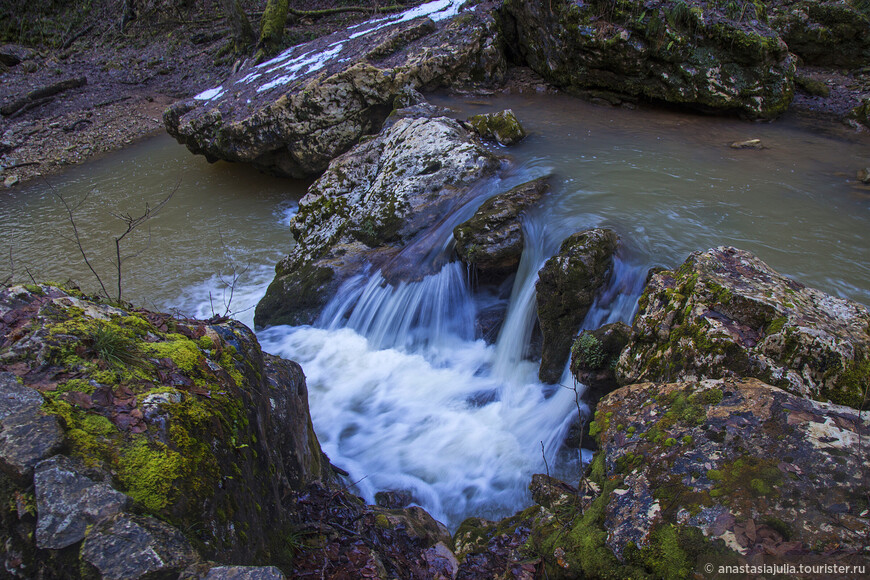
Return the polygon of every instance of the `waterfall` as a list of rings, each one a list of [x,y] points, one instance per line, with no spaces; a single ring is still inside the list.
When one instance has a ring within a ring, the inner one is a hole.
[[[578,477],[577,452],[568,465],[563,444],[568,431],[579,420],[576,393],[567,367],[561,386],[543,385],[537,379],[538,363],[528,359],[528,348],[535,321],[535,284],[540,267],[557,249],[566,232],[544,212],[528,217],[523,224],[525,247],[508,301],[505,317],[495,345],[474,337],[477,311],[488,302],[469,280],[468,270],[453,258],[452,228],[470,217],[484,199],[530,177],[519,173],[510,180],[494,183],[469,198],[380,269],[372,268],[346,281],[313,327],[273,327],[258,333],[265,350],[299,361],[306,373],[313,422],[323,448],[332,462],[349,472],[357,490],[369,503],[380,490],[402,490],[410,493],[414,502],[454,529],[469,514],[497,520],[530,503],[527,487],[532,474],[546,471],[569,479]],[[587,317],[584,327],[627,317],[639,293],[636,281],[639,269],[618,258],[609,288],[600,296]]]

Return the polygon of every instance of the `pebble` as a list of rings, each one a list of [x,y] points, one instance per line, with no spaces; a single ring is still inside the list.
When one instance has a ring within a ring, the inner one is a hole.
[[[14,186],[19,183],[19,177],[16,175],[11,175],[7,177],[6,177],[4,181],[4,186],[8,188],[10,188]]]
[[[858,170],[857,175],[858,180],[866,184],[870,184],[870,168],[865,168]]]
[[[763,149],[764,147],[760,139],[748,139],[750,140],[735,142],[731,143],[730,147],[734,149]]]

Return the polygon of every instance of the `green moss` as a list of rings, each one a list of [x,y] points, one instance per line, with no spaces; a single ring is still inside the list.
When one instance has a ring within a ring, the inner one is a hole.
[[[713,388],[703,392],[703,400],[705,404],[712,405],[716,405],[722,401],[724,397],[724,393],[721,389]]]
[[[666,447],[671,447],[675,445],[676,445],[676,439],[672,438],[667,438],[664,443],[665,448]]]
[[[867,402],[865,398],[870,390],[870,358],[865,358],[854,361],[850,361],[834,384],[833,388],[825,388],[821,390],[821,397],[829,399],[836,404],[845,405],[861,410]]]
[[[168,334],[165,341],[145,344],[145,348],[156,358],[170,358],[184,373],[194,374],[203,362],[204,357],[197,344],[192,340],[180,334]]]
[[[593,334],[584,332],[580,336],[572,345],[571,349],[572,357],[572,361],[576,360],[581,365],[594,370],[600,369],[604,367],[607,361],[607,357],[602,344]]]

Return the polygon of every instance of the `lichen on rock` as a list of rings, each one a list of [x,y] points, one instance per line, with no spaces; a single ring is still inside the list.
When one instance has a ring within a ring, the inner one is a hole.
[[[537,315],[543,337],[543,348],[539,378],[546,383],[558,383],[570,354],[571,344],[597,293],[608,280],[612,269],[612,260],[618,244],[618,237],[615,232],[605,229],[592,229],[569,236],[562,244],[558,254],[547,261],[539,272],[536,288]]]
[[[723,112],[734,111],[751,118],[774,118],[785,111],[792,99],[795,62],[785,43],[767,23],[763,8],[754,2],[703,3],[663,0],[642,3],[624,0],[580,2],[561,0],[545,3],[507,0],[501,12],[506,39],[515,47],[516,57],[555,85],[577,92],[598,89],[644,98]]]
[[[478,135],[485,139],[489,139],[494,140],[501,145],[506,146],[516,144],[526,137],[526,132],[510,108],[497,113],[480,114],[471,116],[468,121]]]
[[[859,408],[863,404],[867,382],[870,378],[870,314],[864,306],[804,286],[779,274],[749,252],[726,246],[691,255],[678,270],[655,273],[640,299],[640,309],[634,322],[631,342],[621,355],[617,368],[617,377],[621,384],[651,381],[717,378],[728,376],[755,377],[798,395]]]

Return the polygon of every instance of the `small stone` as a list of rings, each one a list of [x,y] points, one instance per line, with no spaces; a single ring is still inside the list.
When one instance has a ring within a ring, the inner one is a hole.
[[[115,490],[107,484],[95,482],[78,471],[72,460],[62,455],[58,455],[42,462],[35,469],[34,480],[37,508],[37,517],[36,540],[38,548],[61,549],[83,540],[88,527],[107,517],[117,514],[126,508],[130,502],[130,497]]]
[[[761,149],[765,148],[762,143],[760,139],[748,139],[750,140],[735,142],[731,143],[730,147],[734,149]]]
[[[865,168],[858,170],[857,175],[858,180],[866,184],[870,184],[870,168]]]
[[[11,175],[7,177],[6,177],[4,181],[4,185],[6,188],[10,188],[18,184],[20,180],[18,176],[16,175]]]
[[[471,125],[477,134],[486,139],[494,139],[500,144],[505,146],[517,143],[526,137],[526,133],[511,109],[507,109],[498,113],[475,115],[469,118],[468,121]]]
[[[204,579],[205,580],[284,580],[286,577],[279,569],[273,566],[219,566],[209,570]]]
[[[130,580],[148,577],[173,577],[198,560],[198,555],[180,531],[154,518],[121,513],[97,524],[85,539],[80,552],[82,562],[94,568],[103,580]]]
[[[42,395],[36,390],[18,383],[16,375],[12,373],[5,372],[0,374],[0,421],[11,415],[26,411],[34,411],[39,409],[44,402]]]

